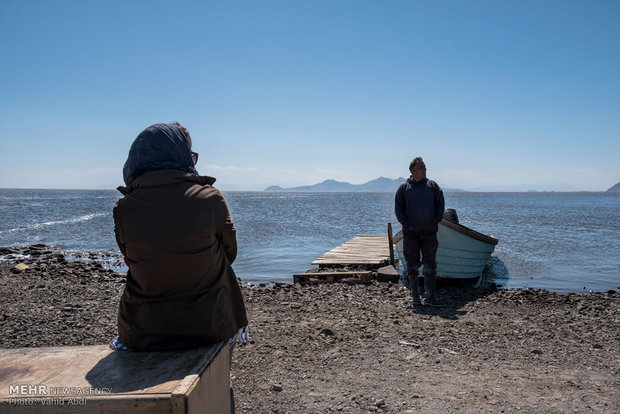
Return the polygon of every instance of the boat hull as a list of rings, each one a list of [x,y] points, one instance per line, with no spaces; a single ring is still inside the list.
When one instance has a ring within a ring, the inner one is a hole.
[[[439,225],[437,236],[439,246],[436,257],[437,261],[437,274],[438,278],[459,279],[471,279],[481,276],[485,266],[490,259],[498,240],[492,236],[483,234],[454,222],[444,219]],[[398,232],[394,237],[394,241],[399,257],[405,270],[406,266],[403,251],[402,232]],[[420,275],[422,275],[422,267],[420,267]]]

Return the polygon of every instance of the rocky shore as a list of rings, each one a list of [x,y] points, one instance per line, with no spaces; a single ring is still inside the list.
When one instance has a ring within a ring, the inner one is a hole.
[[[411,308],[408,290],[398,285],[374,282],[369,284],[344,284],[243,286],[249,317],[252,340],[234,350],[232,371],[238,413],[325,413],[329,412],[434,413],[525,412],[529,413],[620,412],[620,295],[613,291],[588,295],[578,294],[560,295],[544,291],[480,289],[444,286],[438,291],[442,306]],[[118,300],[124,286],[124,275],[104,268],[96,262],[67,262],[63,254],[41,245],[0,250],[0,255],[11,260],[0,262],[0,348],[103,344],[115,335]]]

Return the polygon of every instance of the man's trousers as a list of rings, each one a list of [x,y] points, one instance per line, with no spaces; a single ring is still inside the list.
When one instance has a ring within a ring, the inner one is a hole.
[[[420,265],[423,265],[423,271],[425,290],[425,297],[429,300],[434,300],[436,280],[436,254],[438,246],[437,236],[437,232],[403,230],[403,251],[407,265],[407,273],[413,295],[418,295],[418,278]]]

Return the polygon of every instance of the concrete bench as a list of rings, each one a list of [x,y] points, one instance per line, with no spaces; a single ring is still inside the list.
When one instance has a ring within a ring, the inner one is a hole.
[[[106,345],[94,346],[5,349],[0,349],[0,413],[86,413],[90,414],[107,413],[189,413],[230,413],[229,347],[221,342],[212,346],[185,351],[163,352],[143,352],[111,351]]]

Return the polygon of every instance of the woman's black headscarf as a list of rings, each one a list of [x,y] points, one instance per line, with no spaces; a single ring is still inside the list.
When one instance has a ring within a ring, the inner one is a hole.
[[[130,185],[139,175],[149,171],[163,169],[176,169],[198,175],[193,163],[191,153],[191,139],[185,135],[181,128],[176,123],[160,124],[150,126],[140,133],[131,146],[128,157],[123,169],[123,177],[126,185]]]

